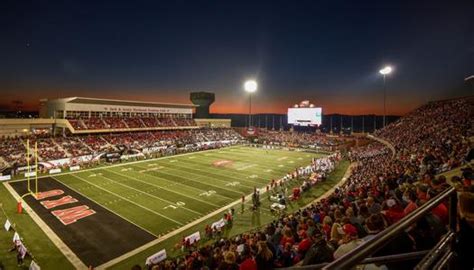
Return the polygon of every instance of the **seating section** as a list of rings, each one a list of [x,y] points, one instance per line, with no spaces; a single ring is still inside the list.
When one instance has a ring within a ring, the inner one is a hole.
[[[84,129],[92,129],[90,130],[99,129],[105,129],[109,128],[109,124],[108,124],[104,121],[102,119],[96,118],[86,118],[88,119],[83,119],[81,120],[84,124],[86,128]]]
[[[75,130],[119,129],[136,128],[143,128],[166,127],[197,126],[193,119],[177,118],[164,118],[142,117],[121,118],[117,117],[109,117],[97,118],[91,117],[93,118],[73,119],[69,118],[67,119]]]
[[[3,160],[11,165],[18,163],[20,163],[25,162],[26,152],[26,147],[23,140],[22,139],[14,138],[2,137],[0,140],[0,155],[3,159]]]
[[[326,134],[317,134],[313,132],[309,133],[303,132],[277,131],[265,131],[263,130],[257,134],[258,140],[261,143],[269,145],[273,145],[305,148],[312,147],[316,147],[323,148],[327,150],[335,149],[335,147],[345,144],[349,138],[347,137],[329,136]]]
[[[68,157],[76,157],[93,154],[97,154],[108,151],[113,151],[121,149],[133,149],[140,150],[154,146],[173,145],[182,146],[188,144],[195,144],[199,142],[230,140],[238,140],[243,139],[238,133],[231,129],[194,129],[192,130],[172,130],[137,132],[114,133],[105,135],[96,134],[82,135],[72,135],[51,137],[49,136],[33,136],[17,138],[2,138],[0,141],[0,156],[4,161],[10,165],[17,163],[25,163],[26,139],[30,139],[30,150],[33,151],[35,142],[38,142],[38,152],[40,161],[44,161],[55,160]]]

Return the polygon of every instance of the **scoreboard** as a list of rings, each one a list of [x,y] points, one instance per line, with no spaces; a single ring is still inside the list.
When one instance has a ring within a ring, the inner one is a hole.
[[[288,124],[296,126],[317,126],[321,125],[322,121],[322,107],[297,107],[293,108],[288,108]]]

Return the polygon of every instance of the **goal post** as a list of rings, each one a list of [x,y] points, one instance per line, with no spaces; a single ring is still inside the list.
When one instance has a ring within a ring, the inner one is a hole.
[[[22,202],[23,198],[29,195],[36,197],[38,193],[38,144],[36,140],[35,142],[33,154],[31,157],[30,146],[30,141],[31,140],[27,139],[26,144],[26,159],[27,171],[26,175],[27,183],[27,193],[23,194],[20,198],[18,202],[17,209],[18,213],[22,213]],[[34,182],[34,191],[32,190],[31,179],[32,169],[31,171],[31,166],[30,162],[32,157],[34,157],[34,177],[35,175]]]

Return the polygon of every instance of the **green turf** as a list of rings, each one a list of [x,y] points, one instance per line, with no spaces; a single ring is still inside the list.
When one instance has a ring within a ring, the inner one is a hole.
[[[324,154],[281,150],[267,150],[242,146],[237,146],[215,150],[199,152],[138,162],[126,163],[115,166],[104,167],[54,176],[59,181],[131,222],[157,236],[163,235],[218,209],[252,192],[254,187],[263,187],[273,179],[277,179],[297,167],[309,164],[311,158],[324,156]],[[205,221],[161,243],[118,264],[116,268],[126,269],[135,263],[143,264],[144,258],[164,247],[171,257],[180,253],[171,249],[180,238],[203,228],[205,224],[218,220],[223,214],[219,213]],[[268,202],[264,200],[262,210],[256,213],[246,211],[237,214],[234,227],[225,234],[232,235],[263,225],[275,218],[268,210]],[[339,181],[347,165],[343,166],[339,166],[330,180],[308,194],[300,201],[289,206],[290,212],[319,196]],[[53,245],[45,254],[36,255],[46,261],[56,257],[66,260]],[[231,161],[226,166],[216,167],[212,163],[224,160]],[[29,221],[25,221],[25,227],[37,227],[28,216]],[[36,232],[31,234],[38,238],[45,238],[45,234]],[[15,201],[11,199],[8,207],[14,210]],[[63,269],[69,268],[70,264],[62,264]],[[38,243],[32,243],[33,246],[38,247]],[[6,191],[2,186],[2,193]]]
[[[235,207],[236,213],[232,227],[224,231],[223,237],[231,237],[241,233],[260,228],[279,217],[269,211],[269,207],[271,204],[266,193],[262,197],[262,204],[259,211],[251,211],[251,201],[246,202],[244,206],[241,204]],[[174,257],[182,254],[181,250],[175,249],[175,245],[185,236],[198,231],[204,236],[204,229],[206,224],[210,224],[222,217],[223,213],[219,213],[179,234],[168,239],[158,244],[111,267],[111,269],[129,269],[136,264],[143,266],[147,257],[162,249],[166,249],[168,257]],[[310,191],[303,193],[301,199],[295,202],[290,202],[288,206],[287,213],[294,212],[310,203],[330,189],[341,180],[349,165],[349,161],[342,161],[330,175],[326,181],[311,189]],[[219,239],[204,239],[199,244],[204,245],[209,244]],[[302,184],[300,182],[294,182],[294,186]]]
[[[313,153],[277,150],[266,151],[262,149],[246,147],[233,147],[213,151],[199,152],[188,155],[182,155],[166,158],[135,163],[89,171],[83,171],[78,173],[55,176],[56,179],[137,225],[158,236],[171,231],[228,204],[253,191],[254,187],[261,187],[269,183],[273,179],[280,178],[289,171],[299,166],[309,164],[312,157],[319,157],[323,155]],[[216,167],[212,163],[228,159],[231,163],[226,166]]]

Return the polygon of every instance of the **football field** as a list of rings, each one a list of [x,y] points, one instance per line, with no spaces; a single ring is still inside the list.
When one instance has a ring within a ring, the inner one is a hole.
[[[39,179],[39,192],[60,190],[75,201],[48,209],[45,203],[28,196],[25,201],[85,265],[98,266],[141,246],[208,215],[238,200],[244,195],[250,195],[255,187],[260,188],[270,183],[272,179],[279,179],[297,167],[309,164],[312,158],[325,156],[322,154],[282,150],[268,150],[243,146],[225,148],[142,161],[132,162],[48,177]],[[86,207],[90,213],[67,224],[56,215],[54,210],[69,209],[77,206]],[[26,192],[26,181],[10,182],[10,186],[20,195]]]

